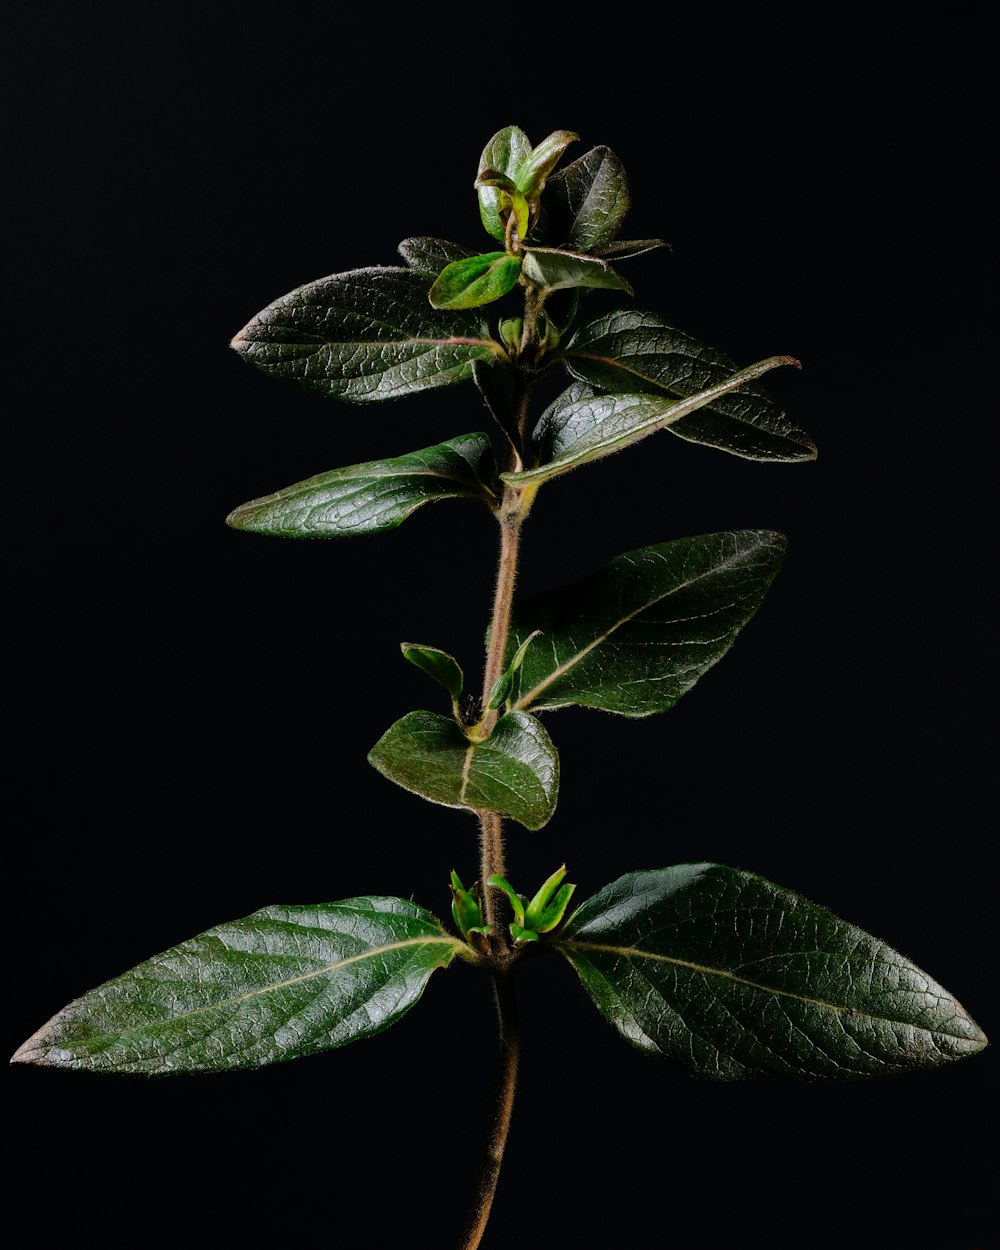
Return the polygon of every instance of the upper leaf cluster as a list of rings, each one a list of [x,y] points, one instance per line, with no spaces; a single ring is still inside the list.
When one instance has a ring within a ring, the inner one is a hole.
[[[592,289],[632,291],[610,263],[663,245],[659,239],[622,240],[617,237],[631,201],[625,171],[612,150],[596,146],[568,164],[559,164],[577,134],[559,129],[535,146],[520,128],[508,125],[482,151],[475,181],[482,225],[500,247],[483,254],[441,238],[411,237],[398,246],[406,266],[357,269],[305,285],[264,308],[232,341],[237,350],[264,370],[335,398],[364,403],[473,379],[503,438],[500,460],[488,435],[474,431],[401,456],[326,472],[238,507],[228,518],[232,526],[276,535],[337,537],[391,530],[428,501],[456,497],[478,499],[499,516],[525,516],[538,489],[552,478],[631,446],[661,429],[750,460],[795,461],[814,457],[813,442],[760,387],[759,378],[794,358],[776,355],[740,369],[729,357],[650,312],[625,307],[586,315],[585,298]],[[509,816],[532,830],[544,825],[555,809],[559,755],[535,713],[573,704],[639,717],[668,708],[724,654],[759,604],[782,560],[784,539],[766,531],[747,530],[665,542],[625,554],[583,583],[516,606],[502,670],[480,697],[466,695],[459,662],[436,646],[406,642],[403,654],[448,689],[452,715],[415,711],[393,724],[368,757],[387,777],[437,803]],[[538,376],[559,367],[567,373],[567,387],[535,418],[526,400]],[[482,309],[518,287],[524,296],[521,312],[490,323]]]

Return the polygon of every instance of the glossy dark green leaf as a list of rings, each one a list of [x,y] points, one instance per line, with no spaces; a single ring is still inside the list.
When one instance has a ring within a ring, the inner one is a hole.
[[[491,811],[514,819],[532,831],[546,825],[556,806],[559,766],[556,750],[544,728],[535,718],[519,711],[501,717],[490,737],[477,745],[468,739],[453,719],[425,711],[416,711],[396,722],[370,751],[369,761],[378,771],[402,787],[444,806]]]
[[[683,399],[721,384],[739,370],[727,356],[673,327],[654,314],[625,309],[597,317],[580,327],[563,349],[564,361],[574,376],[597,387],[613,392],[668,394]],[[813,460],[817,450],[808,435],[791,421],[757,384],[751,383],[735,392],[725,394],[709,405],[670,426],[671,432],[690,441],[711,445],[746,458],[773,461]]]
[[[687,864],[655,871],[628,873],[588,900],[570,918],[555,944],[572,964],[599,1011],[636,1048],[675,1061],[695,1074],[721,1080],[768,1076],[812,1080],[852,1079],[938,1066],[974,1054],[986,1045],[986,1038],[953,996],[908,960],[877,939],[813,903],[754,874],[714,864]]]
[[[532,284],[545,291],[553,291],[578,287],[587,288],[620,289],[632,295],[632,288],[606,261],[599,258],[555,249],[533,248],[524,251],[523,274]]]
[[[457,661],[448,653],[438,648],[404,641],[400,645],[403,656],[446,688],[455,701],[460,697],[464,684],[464,674]]]
[[[390,460],[370,462],[334,470],[239,506],[226,519],[232,528],[285,537],[346,537],[393,529],[427,502],[454,497],[476,498],[495,505],[495,465],[491,442],[484,433],[473,433]]]
[[[536,231],[540,241],[553,244],[564,244],[572,250],[590,252],[608,244],[613,240],[630,204],[627,180],[622,163],[608,147],[600,146],[590,150],[557,172],[549,179],[542,198],[541,215]]]
[[[516,485],[536,484],[586,463],[616,452],[716,401],[720,396],[744,386],[775,367],[797,363],[789,357],[775,357],[753,365],[714,387],[683,400],[646,394],[592,394],[580,399],[572,387],[557,398],[541,417],[533,435],[539,465],[523,472],[503,474],[503,479]]]
[[[471,249],[447,240],[426,236],[403,239],[398,246],[398,250],[408,267],[419,273],[435,278],[450,263],[471,257],[475,254]]]
[[[518,708],[539,711],[577,704],[637,718],[670,708],[727,652],[741,629],[758,608],[783,559],[786,541],[782,535],[767,531],[747,530],[692,537],[647,547],[618,556],[593,577],[567,588],[550,591],[516,605],[508,651],[511,656],[534,629],[542,633],[524,655]]]
[[[440,274],[430,289],[428,297],[434,307],[440,309],[467,309],[495,301],[510,291],[517,282],[521,267],[521,258],[502,252],[491,252],[456,261],[448,265]]]
[[[360,897],[329,904],[267,907],[243,919],[215,927],[156,956],[69,1004],[22,1046],[12,1061],[70,1068],[151,1075],[258,1067],[331,1049],[379,1033],[394,1023],[417,1002],[432,971],[448,965],[462,946],[433,915],[412,902],[396,898]]]
[[[521,164],[533,149],[526,134],[518,126],[508,126],[496,133],[486,145],[482,153],[477,171],[480,176],[486,171],[492,170],[504,175],[513,182]],[[494,238],[502,241],[505,236],[505,224],[501,216],[501,190],[492,186],[481,186],[477,188],[482,222],[485,229]]]
[[[231,344],[244,357],[268,373],[338,399],[363,402],[399,397],[427,388],[448,385],[469,378],[474,360],[485,360],[500,349],[477,314],[461,310],[436,311],[428,304],[426,275],[402,268],[374,267],[333,275],[302,287],[272,303],[248,323]]]

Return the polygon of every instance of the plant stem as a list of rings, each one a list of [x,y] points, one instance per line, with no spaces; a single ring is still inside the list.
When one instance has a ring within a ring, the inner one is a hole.
[[[520,1055],[520,1035],[518,1013],[510,967],[500,967],[493,972],[493,983],[500,1028],[499,1068],[490,1128],[478,1176],[476,1189],[464,1231],[458,1245],[458,1250],[477,1250],[487,1225],[498,1180],[511,1119]]]
[[[481,828],[480,851],[480,888],[485,922],[491,927],[492,978],[500,1032],[498,1076],[489,1131],[481,1162],[475,1192],[458,1250],[476,1250],[486,1229],[499,1176],[512,1114],[520,1056],[520,1031],[512,971],[515,955],[501,919],[502,893],[487,884],[492,874],[506,875],[501,816],[485,808],[478,812]],[[483,684],[481,733],[490,735],[502,711],[488,708],[490,693],[504,670],[519,555],[521,529],[536,492],[506,485],[497,515],[500,527],[500,548]],[[530,383],[522,378],[514,395],[513,414],[519,436],[523,442],[527,418]]]

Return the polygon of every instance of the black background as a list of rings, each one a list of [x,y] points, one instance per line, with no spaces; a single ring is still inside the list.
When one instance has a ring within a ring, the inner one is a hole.
[[[474,821],[396,790],[365,764],[366,749],[405,711],[439,704],[436,688],[398,657],[403,637],[445,646],[476,672],[491,588],[494,534],[486,511],[460,501],[424,509],[396,533],[341,544],[283,543],[227,531],[221,521],[235,504],[331,467],[405,452],[486,425],[475,390],[460,386],[385,405],[339,406],[262,377],[226,348],[230,336],[275,296],[331,271],[395,262],[398,239],[424,233],[485,247],[471,184],[481,147],[497,128],[515,121],[536,141],[558,127],[615,148],[630,174],[634,203],[625,234],[666,236],[674,248],[629,262],[636,300],[747,363],[780,352],[802,359],[769,385],[821,447],[815,465],[758,465],[661,435],[543,491],[526,532],[522,592],[581,578],[621,551],[685,534],[758,526],[790,534],[790,555],[764,606],[725,661],[668,715],[635,722],[572,709],[547,720],[564,762],[558,814],[542,833],[509,829],[508,868],[525,890],[566,859],[582,898],[626,870],[706,858],[760,871],[882,936],[950,987],[989,1032],[997,1027],[989,948],[992,626],[985,608],[992,541],[987,443],[996,419],[987,266],[994,230],[986,189],[993,130],[976,30],[842,30],[831,19],[728,31],[718,15],[696,30],[616,6],[593,35],[580,15],[549,25],[535,13],[273,11],[259,21],[245,8],[38,7],[11,33],[12,280],[7,365],[15,457],[8,479],[12,713],[7,970],[10,1050],[66,1001],[173,942],[267,904],[397,893],[446,913],[448,870],[476,875]],[[565,965],[524,966],[525,1071],[487,1247],[638,1244],[693,1250],[756,1246],[985,1250],[991,1239],[985,1150],[992,1053],[935,1073],[843,1086],[702,1083],[630,1051],[595,1013]],[[433,978],[420,1005],[392,1031],[357,1047],[257,1073],[136,1082],[13,1068],[8,1124],[14,1203],[51,1230],[53,1219],[116,1246],[175,1233],[197,1243],[451,1246],[472,1178],[492,1080],[494,1029],[487,982],[463,967]]]

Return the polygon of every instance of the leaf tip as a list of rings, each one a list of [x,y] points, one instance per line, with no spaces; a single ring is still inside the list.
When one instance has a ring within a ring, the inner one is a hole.
[[[60,1017],[58,1016],[45,1024],[25,1041],[10,1058],[10,1064],[30,1064],[38,1066],[56,1066],[57,1061],[54,1057],[53,1042],[55,1031],[54,1027]]]

